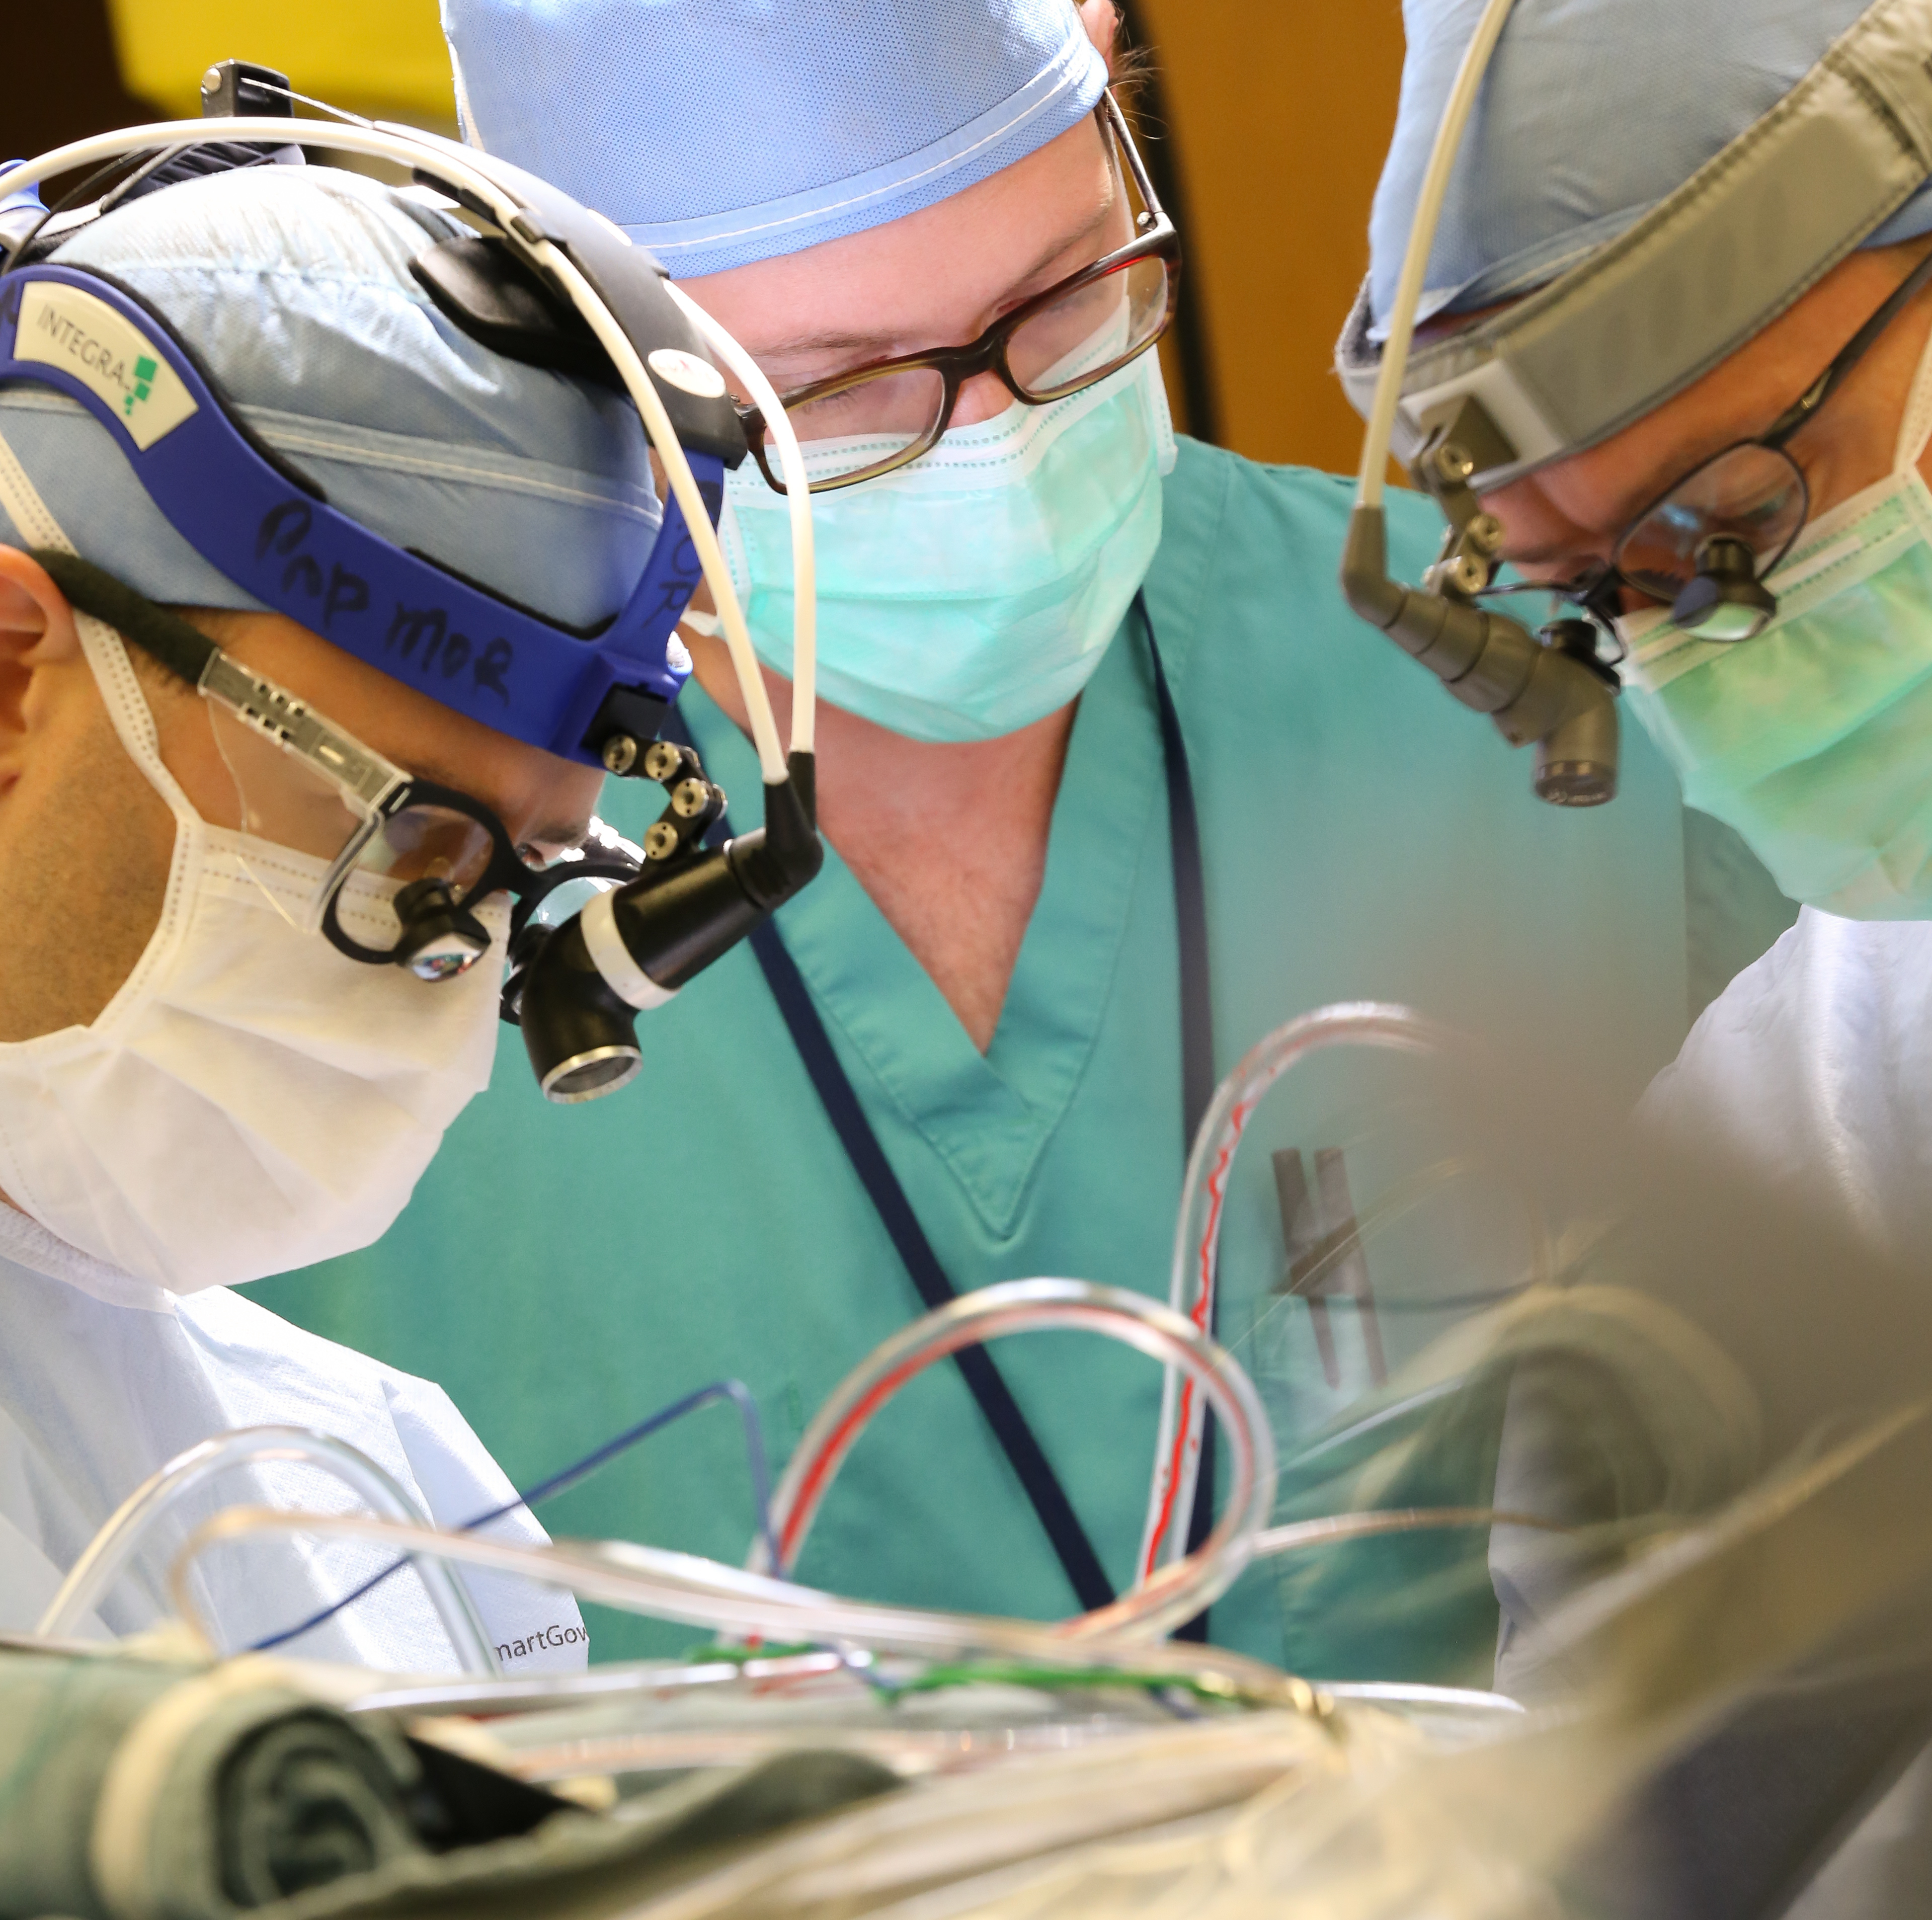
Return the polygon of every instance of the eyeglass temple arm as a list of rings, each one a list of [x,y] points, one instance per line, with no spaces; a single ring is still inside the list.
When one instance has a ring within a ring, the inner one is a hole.
[[[1135,189],[1140,194],[1151,224],[1173,224],[1154,188],[1150,172],[1133,139],[1131,125],[1111,87],[1104,91],[1099,110],[1126,154]]]
[[[260,735],[320,770],[362,808],[377,809],[408,778],[402,769],[315,712],[304,700],[252,671],[191,624],[89,562],[59,550],[40,548],[31,551],[76,610],[100,620],[192,688],[197,689]]]
[[[1776,448],[1795,434],[1842,386],[1901,310],[1932,278],[1932,251],[1928,254],[1856,332],[1803,395],[1781,415],[1762,436],[1762,443]]]
[[[30,556],[44,569],[74,609],[100,620],[191,687],[198,686],[219,649],[216,643],[185,621],[78,555],[56,549],[41,548],[30,550]]]

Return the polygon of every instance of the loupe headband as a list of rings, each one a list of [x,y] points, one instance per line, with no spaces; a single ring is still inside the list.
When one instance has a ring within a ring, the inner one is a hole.
[[[1540,290],[1450,337],[1412,351],[1402,378],[1391,449],[1407,465],[1466,399],[1478,404],[1496,433],[1469,484],[1485,492],[1601,441],[1688,386],[1760,331],[1885,223],[1932,174],[1932,0],[1876,0],[1782,100],[1636,224]],[[1336,369],[1352,404],[1366,418],[1380,368],[1366,283],[1336,348]]]
[[[687,507],[716,522],[724,468],[744,457],[743,431],[700,338],[667,290],[662,268],[613,226],[543,183],[487,155],[412,130],[267,118],[223,117],[128,129],[72,145],[0,175],[0,200],[51,175],[125,154],[207,141],[287,145],[292,130],[302,141],[389,159],[489,223],[512,254],[580,316],[605,349],[663,454],[651,408],[675,437],[664,518],[626,606],[594,634],[562,627],[400,548],[330,506],[318,487],[274,458],[244,425],[193,351],[151,307],[104,275],[42,262],[0,273],[0,380],[28,380],[67,393],[106,428],[157,507],[196,552],[244,590],[394,679],[497,730],[567,758],[598,764],[610,736],[649,737],[689,670],[669,640],[701,573]]]

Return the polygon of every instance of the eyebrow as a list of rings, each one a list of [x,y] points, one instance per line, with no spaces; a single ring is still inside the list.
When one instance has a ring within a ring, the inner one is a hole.
[[[830,331],[800,335],[759,349],[759,358],[776,359],[800,353],[860,352],[883,358],[902,338],[896,332],[867,333]],[[1050,242],[1039,252],[1030,265],[1008,283],[1007,298],[1012,298],[1013,289],[1026,287],[1060,257],[1101,230],[1114,210],[1118,196],[1110,194],[1075,226]]]

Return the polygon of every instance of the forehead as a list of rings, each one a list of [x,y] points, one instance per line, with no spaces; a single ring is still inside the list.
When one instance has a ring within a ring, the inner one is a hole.
[[[687,290],[755,352],[766,353],[794,342],[942,344],[975,333],[987,314],[1091,232],[1113,204],[1116,188],[1105,136],[1091,116],[1019,161],[947,199],[878,227],[784,255],[682,282]]]

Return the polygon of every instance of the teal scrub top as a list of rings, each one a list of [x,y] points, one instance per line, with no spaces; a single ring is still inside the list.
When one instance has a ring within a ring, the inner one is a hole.
[[[1684,841],[1675,784],[1637,730],[1626,726],[1622,795],[1605,809],[1565,813],[1532,797],[1528,762],[1342,604],[1334,578],[1351,492],[1335,478],[1262,466],[1184,440],[1145,595],[1190,758],[1204,853],[1217,1071],[1289,1016],[1340,1000],[1388,999],[1520,1044],[1582,1006],[1617,1041],[1630,1097],[1674,1054],[1687,1027]],[[640,1024],[644,1070],[620,1094],[580,1107],[546,1106],[509,1028],[490,1090],[465,1112],[400,1221],[376,1247],[256,1289],[278,1312],[445,1386],[515,1481],[527,1486],[667,1402],[726,1376],[749,1385],[778,1462],[846,1370],[921,1310],[909,1279],[827,1123],[752,952],[741,946]],[[1053,819],[1043,884],[992,1043],[984,1057],[837,854],[778,921],[884,1151],[957,1288],[1033,1275],[1076,1276],[1165,1297],[1183,1162],[1176,932],[1160,739],[1145,645],[1129,620],[1082,697]],[[879,1600],[1052,1618],[1076,1610],[1059,1562],[954,1367],[916,1378],[872,1424],[832,1489],[797,1571],[814,1585]],[[1221,1331],[1260,1381],[1285,1452],[1333,1424],[1372,1382],[1365,1331],[1340,1301],[1325,1316],[1282,1290],[1286,1234],[1270,1152],[1296,1148],[1316,1190],[1320,1150],[1342,1147],[1358,1214],[1381,1178],[1376,1156],[1408,1111],[1399,1063],[1337,1055],[1282,1083],[1238,1166],[1223,1240]],[[1480,1677],[1496,1629],[1478,1536],[1444,1550],[1397,1543],[1352,1561],[1353,1587],[1306,1564],[1257,1567],[1214,1612],[1213,1637],[1313,1674]],[[1129,1583],[1142,1534],[1161,1379],[1152,1362],[1090,1336],[1062,1332],[1002,1341],[994,1355],[1117,1585]],[[554,1533],[628,1538],[740,1562],[754,1526],[743,1442],[727,1409],[690,1418],[542,1512]],[[1454,1234],[1413,1214],[1367,1250],[1388,1312],[1378,1329],[1391,1368],[1444,1323],[1417,1303],[1482,1283],[1517,1257],[1494,1223]],[[754,820],[758,775],[751,748],[693,682],[682,707],[708,768],[733,796],[740,826]],[[599,1612],[593,1658],[676,1652],[691,1630]],[[1418,578],[1440,525],[1426,499],[1390,498],[1394,571]],[[662,802],[656,788],[613,783],[607,817],[636,836]],[[1460,1595],[1460,1622],[1348,1600],[1426,1594]]]

